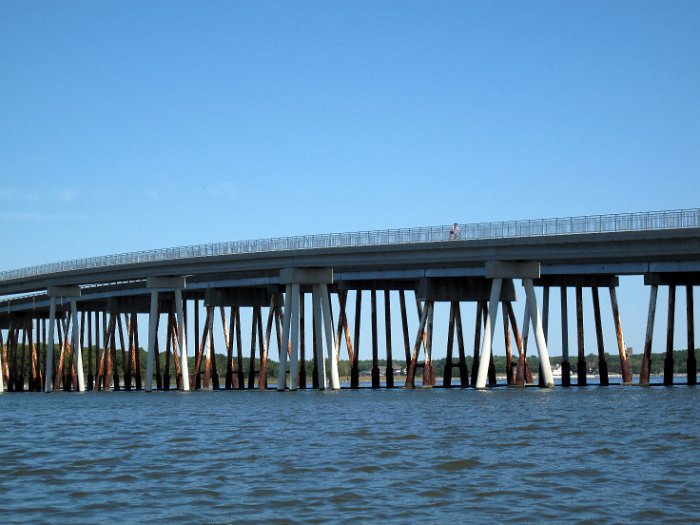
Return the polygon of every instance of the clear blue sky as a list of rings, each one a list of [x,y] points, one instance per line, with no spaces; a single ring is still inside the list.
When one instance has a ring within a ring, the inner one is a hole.
[[[193,243],[283,235],[476,221],[696,207],[700,172],[700,2],[586,2],[314,1],[303,2],[151,1],[1,1],[0,14],[0,234],[3,246],[0,270],[63,259]]]
[[[80,257],[212,241],[448,223],[697,207],[700,175],[700,1],[253,1],[0,1],[0,270]]]

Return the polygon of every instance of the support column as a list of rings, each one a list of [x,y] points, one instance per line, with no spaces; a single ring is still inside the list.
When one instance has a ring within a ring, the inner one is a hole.
[[[78,320],[77,303],[75,297],[71,297],[70,304],[71,304],[72,326],[72,342],[73,354],[75,355],[76,365],[76,369],[78,384],[78,392],[85,392],[85,380],[82,356],[82,350],[79,337]]]
[[[535,333],[536,343],[538,351],[540,364],[544,381],[544,386],[550,388],[554,386],[553,376],[552,374],[548,351],[538,308],[532,279],[523,279],[522,281],[526,291],[527,301],[529,305],[530,315]]]
[[[545,342],[547,341],[548,337],[549,313],[549,304],[550,286],[544,286],[543,289],[542,322]],[[540,362],[538,373],[538,387],[545,387],[544,381],[544,377],[542,369],[542,365]]]
[[[584,338],[583,307],[582,290],[582,286],[576,286],[576,304],[577,324],[578,346],[577,375],[577,386],[583,386],[587,385],[587,369],[585,357]]]
[[[391,320],[390,294],[390,290],[384,290],[385,322],[386,362],[385,380],[387,388],[394,388],[394,376],[392,354]]]
[[[600,385],[605,386],[609,386],[608,370],[605,355],[603,335],[598,289],[594,285],[591,289],[594,312],[594,317],[596,332],[596,337],[598,352],[598,360]]]
[[[475,386],[476,388],[481,389],[485,388],[488,374],[489,363],[491,358],[491,353],[495,326],[502,282],[502,278],[494,278],[492,281],[489,304],[488,308],[487,321],[482,342],[477,376]]]
[[[569,352],[568,323],[568,308],[567,287],[562,286],[560,290],[561,296],[561,311],[562,333],[562,362],[561,366],[562,378],[561,382],[562,386],[567,387],[571,385],[570,371]]]
[[[676,289],[675,285],[669,285],[668,306],[667,342],[666,349],[666,353],[664,361],[664,385],[669,386],[673,385],[673,373],[674,367],[673,348],[675,321],[675,301]]]
[[[298,386],[299,373],[298,371],[299,335],[300,291],[300,284],[292,284],[291,287],[292,302],[290,315],[291,321],[290,333],[291,343],[290,368],[290,390],[297,390]],[[305,366],[304,361],[301,366]]]
[[[154,361],[157,324],[156,323],[158,315],[158,289],[151,289],[150,309],[149,318],[148,354],[147,355],[147,368],[145,382],[145,391],[149,392],[152,390]]]
[[[335,337],[333,328],[330,302],[330,298],[327,285],[324,283],[317,286],[321,301],[323,320],[325,330],[328,359],[330,363],[330,387],[335,390],[340,389],[340,382],[338,368],[338,343]]]
[[[646,337],[639,382],[640,385],[649,385],[651,361],[651,353],[654,327],[656,304],[657,301],[658,285],[655,284],[651,286]]]
[[[687,338],[688,342],[687,347],[688,354],[687,359],[687,379],[689,385],[696,385],[697,382],[695,349],[694,332],[693,292],[693,285],[686,285],[686,300],[687,322]]]
[[[56,296],[50,296],[50,303],[48,327],[48,337],[46,353],[46,366],[44,388],[44,392],[50,392],[52,389],[53,361],[54,347],[55,323],[56,317]],[[2,375],[0,372],[0,381],[2,381]]]
[[[317,345],[315,352],[317,380],[319,390],[325,390],[328,386],[325,366],[326,362],[325,356],[323,352],[323,333],[320,292],[318,285],[314,285],[312,295],[314,337]]]
[[[291,323],[291,309],[292,289],[293,285],[287,285],[284,301],[283,322],[282,339],[279,351],[279,364],[277,390],[280,391],[284,391],[287,384],[286,377],[287,357],[289,340]]]
[[[455,302],[453,301],[450,306],[450,311],[448,325],[448,334],[446,356],[445,365],[443,373],[443,387],[448,388],[452,387],[451,383],[453,363],[453,358],[452,360],[454,343],[455,321]]]
[[[616,294],[615,287],[609,287],[611,303],[612,308],[619,354],[620,358],[622,377],[622,384],[631,384],[633,380],[631,365],[624,341],[618,304]]]
[[[376,293],[376,289],[370,289],[371,311],[372,345],[372,359],[373,365],[371,371],[371,378],[372,388],[376,389],[380,388],[380,372],[378,362],[378,323],[377,316]]]
[[[184,313],[182,291],[180,288],[176,288],[174,292],[175,298],[175,305],[177,318],[178,338],[177,336],[181,373],[180,372],[183,391],[190,391],[189,378],[188,359],[187,354],[188,350],[186,328],[184,317]],[[183,279],[183,288],[185,283]]]

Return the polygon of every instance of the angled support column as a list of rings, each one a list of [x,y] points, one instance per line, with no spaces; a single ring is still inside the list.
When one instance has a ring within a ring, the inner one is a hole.
[[[186,287],[185,277],[149,277],[147,280],[147,287],[151,289],[151,294],[149,320],[149,333],[147,363],[147,368],[144,388],[146,392],[151,392],[153,385],[153,376],[155,349],[157,334],[158,302],[158,295],[159,291],[172,289],[181,296],[181,290]],[[181,361],[185,367],[182,372],[183,382],[183,388],[188,389],[184,386],[187,381],[187,377],[185,374],[186,364],[186,345],[181,350]],[[176,301],[176,307],[179,306],[178,318],[180,316],[182,305],[181,301]],[[184,337],[184,328],[179,333],[180,338]]]
[[[85,392],[85,380],[82,356],[82,347],[79,336],[78,321],[77,302],[75,297],[71,297],[70,302],[71,306],[72,324],[72,346],[76,361],[76,372],[78,385],[77,386],[79,392]]]
[[[44,391],[49,393],[52,389],[53,358],[56,312],[56,297],[63,297],[70,298],[72,308],[76,298],[81,295],[79,286],[50,286],[47,291],[50,301],[49,319],[46,366],[45,382]],[[73,322],[75,329],[77,318],[77,305],[76,312]],[[82,360],[80,360],[81,369],[82,371]],[[78,352],[77,356],[81,356],[80,352]],[[74,331],[74,341],[76,332]]]
[[[335,336],[333,328],[329,294],[327,284],[324,283],[317,286],[320,294],[324,327],[325,327],[326,343],[331,375],[330,381],[330,385],[332,389],[336,390],[340,389],[340,384],[338,368],[338,342]]]
[[[283,317],[283,326],[281,343],[279,349],[279,364],[277,390],[280,391],[284,391],[286,387],[287,351],[288,352],[291,323],[291,318],[292,310],[291,306],[293,285],[288,285],[285,293]]]
[[[485,327],[481,348],[478,371],[475,386],[478,390],[485,388],[488,374],[489,363],[491,358],[491,354],[499,301],[503,278],[496,277],[492,281],[486,326]]]
[[[531,320],[535,334],[539,357],[544,386],[550,388],[554,386],[554,382],[545,338],[539,311],[536,300],[532,279],[522,279],[525,289],[529,306]]]

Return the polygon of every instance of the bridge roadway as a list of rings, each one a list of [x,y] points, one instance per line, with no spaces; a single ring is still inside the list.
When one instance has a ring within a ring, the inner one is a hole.
[[[238,290],[237,299],[220,300],[215,306],[261,306],[257,300],[241,299],[240,291],[258,292],[267,289],[263,302],[289,289],[295,295],[309,289],[320,304],[315,306],[324,322],[319,324],[316,335],[322,339],[322,325],[333,326],[324,296],[349,290],[419,290],[424,307],[419,329],[423,334],[432,324],[432,301],[476,300],[483,304],[483,314],[487,320],[480,355],[489,355],[497,304],[512,300],[512,278],[522,278],[528,301],[533,303],[532,322],[541,357],[547,357],[535,296],[530,294],[532,286],[610,287],[612,291],[619,275],[645,275],[655,300],[655,290],[660,285],[691,287],[700,283],[700,227],[695,220],[694,226],[640,230],[448,240],[448,233],[431,242],[406,242],[352,246],[336,246],[173,258],[164,260],[139,260],[94,267],[87,265],[49,272],[5,272],[0,275],[0,328],[8,329],[6,341],[18,336],[19,319],[52,319],[64,309],[56,298],[71,297],[74,326],[73,342],[77,344],[77,311],[97,311],[118,300],[124,312],[150,312],[153,319],[158,314],[153,305],[157,297],[173,299],[172,292],[185,301],[205,299],[207,290]],[[293,321],[285,317],[283,338],[293,345],[298,329],[298,310],[287,294],[284,312],[295,310],[297,317]],[[290,269],[325,269],[329,271],[320,280],[314,275],[284,280],[284,272]],[[329,361],[337,360],[338,342],[327,329],[326,338]],[[150,322],[149,368],[156,336],[155,325]],[[488,364],[479,369],[477,386],[484,386]],[[182,304],[171,307],[178,311],[179,325],[183,330]],[[507,272],[497,270],[493,272],[493,263],[506,263]],[[488,285],[480,292],[474,292],[480,282]],[[425,296],[426,282],[434,295]],[[298,366],[293,350],[291,367]],[[171,277],[186,278],[181,281],[166,281]],[[50,379],[46,377],[46,390],[50,389]],[[430,349],[425,348],[427,366]],[[296,387],[295,379],[290,379],[290,387]],[[145,308],[149,295],[151,309]],[[50,329],[49,346],[54,338]],[[331,387],[338,380],[330,377]],[[698,209],[689,211],[700,217]]]

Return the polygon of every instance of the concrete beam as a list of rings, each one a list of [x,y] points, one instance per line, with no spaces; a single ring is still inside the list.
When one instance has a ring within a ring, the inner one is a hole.
[[[211,306],[215,307],[226,306],[270,306],[272,295],[268,288],[255,287],[257,288],[211,288],[206,290],[205,297],[205,306]]]
[[[490,296],[492,281],[484,278],[432,278],[420,280],[416,289],[416,296],[419,300],[438,301],[477,301],[488,300]],[[499,301],[516,301],[515,289],[512,280],[507,279],[502,282]]]
[[[360,290],[405,290],[403,291],[415,290],[417,286],[417,282],[412,280],[380,280],[376,281],[368,280],[352,280],[348,281],[340,281],[336,283],[338,291]]]
[[[181,276],[152,276],[147,278],[147,287],[151,289],[182,289],[186,287],[186,278]]]
[[[304,284],[308,285],[323,284],[333,284],[333,268],[285,268],[280,271],[280,284]]]
[[[680,286],[689,285],[691,286],[700,285],[700,272],[684,272],[680,273],[649,273],[644,275],[644,285],[676,285]]]
[[[537,261],[487,261],[485,265],[485,276],[490,279],[500,278],[501,279],[536,279],[540,278],[540,263]]]
[[[146,297],[117,297],[108,300],[105,308],[108,313],[150,313],[150,298]],[[159,301],[161,305],[161,311],[166,312],[172,310],[172,294],[170,294],[171,298],[169,299],[165,298],[161,295],[159,295]]]
[[[65,298],[80,297],[81,295],[81,290],[79,286],[49,286],[47,290],[48,297],[67,297]]]
[[[563,275],[545,275],[540,278],[533,281],[534,286],[565,287],[619,287],[619,277],[610,275],[573,275],[569,276]]]

